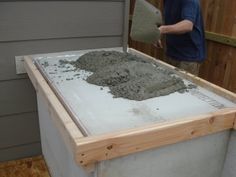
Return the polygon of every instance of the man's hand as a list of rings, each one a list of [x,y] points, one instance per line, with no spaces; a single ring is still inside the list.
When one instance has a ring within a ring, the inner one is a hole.
[[[166,34],[166,30],[167,26],[163,25],[158,28],[160,32],[161,36],[163,34]]]
[[[163,41],[159,40],[158,41],[152,44],[155,48],[159,48],[157,49],[163,48],[162,42]]]

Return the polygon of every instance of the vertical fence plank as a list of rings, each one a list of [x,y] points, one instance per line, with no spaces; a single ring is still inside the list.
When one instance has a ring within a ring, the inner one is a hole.
[[[205,62],[201,65],[200,72],[199,76],[211,82],[227,89],[231,91],[236,92],[236,58],[235,60],[236,52],[236,48],[208,40],[207,43],[207,58]],[[221,0],[200,0],[201,4],[202,12],[206,31],[214,32],[220,34],[236,37],[236,13],[235,9],[236,5],[236,1],[228,0],[223,1]],[[164,49],[156,49],[153,45],[143,44],[139,42],[133,41],[129,38],[129,46],[161,60],[165,60]],[[163,9],[163,1],[157,0],[147,0],[159,9]],[[131,9],[130,13],[132,16],[135,0],[131,0]],[[130,27],[132,22],[130,21]]]

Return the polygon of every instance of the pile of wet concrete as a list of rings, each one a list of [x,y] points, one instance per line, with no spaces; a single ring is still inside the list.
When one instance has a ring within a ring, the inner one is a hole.
[[[92,72],[93,74],[89,76],[86,80],[89,83],[104,87],[109,87],[110,93],[114,95],[115,98],[119,97],[126,98],[132,100],[139,100],[139,101],[151,98],[160,96],[164,96],[178,91],[182,93],[188,89],[184,83],[182,79],[176,76],[171,72],[164,69],[156,64],[156,62],[150,62],[131,54],[114,51],[94,51],[85,54],[75,61],[69,63],[74,66],[76,70],[80,69]]]

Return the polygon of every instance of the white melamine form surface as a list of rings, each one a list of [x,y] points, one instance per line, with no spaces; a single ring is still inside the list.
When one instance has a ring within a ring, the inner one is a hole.
[[[34,55],[33,57],[39,68],[48,81],[50,85],[56,92],[69,111],[73,116],[74,120],[81,126],[88,135],[94,135],[112,132],[127,129],[138,127],[150,124],[179,119],[211,112],[228,107],[236,107],[236,104],[233,103],[201,87],[198,87],[182,94],[177,92],[164,96],[149,99],[141,101],[135,101],[122,98],[113,98],[113,95],[109,93],[109,88],[93,85],[86,82],[85,80],[91,73],[81,70],[74,70],[73,66],[68,64],[63,67],[59,67],[59,60],[75,61],[82,55],[91,50],[84,50],[82,51],[76,51],[38,55]],[[107,49],[96,49],[99,50],[116,50],[121,51],[121,48],[112,48]],[[185,80],[186,85],[192,83]]]

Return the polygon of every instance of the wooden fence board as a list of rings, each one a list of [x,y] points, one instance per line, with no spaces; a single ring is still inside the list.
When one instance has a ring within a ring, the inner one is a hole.
[[[236,47],[233,47],[208,40],[207,43],[207,58],[205,62],[201,66],[199,76],[211,82],[227,89],[231,91],[236,92],[236,64],[235,60],[236,52]],[[236,13],[235,9],[236,5],[236,1],[228,0],[223,1],[221,0],[201,0],[202,13],[204,18],[205,30],[211,32],[218,34],[230,36],[236,38],[236,21],[235,19]],[[164,51],[160,49],[155,49],[152,45],[143,44],[130,40],[130,47],[134,48],[145,53],[154,57],[165,61]],[[148,0],[155,6],[162,9],[163,4],[157,0]],[[131,0],[131,10],[134,4],[134,0]],[[131,12],[132,15],[132,9]]]

